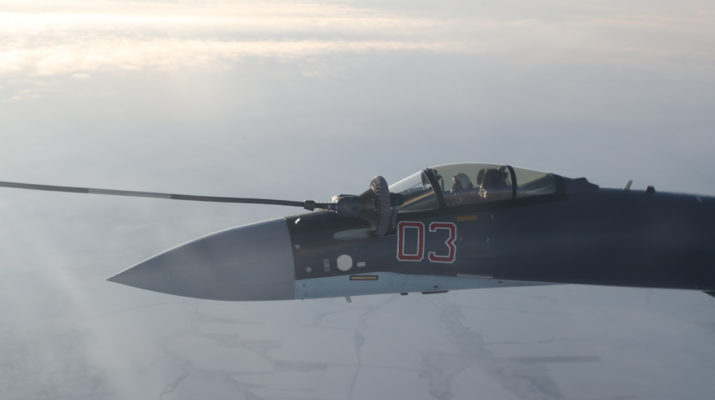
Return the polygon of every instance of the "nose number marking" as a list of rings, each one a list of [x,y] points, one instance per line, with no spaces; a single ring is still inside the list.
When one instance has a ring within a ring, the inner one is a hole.
[[[428,258],[431,262],[442,263],[453,263],[456,258],[456,247],[454,243],[456,239],[457,228],[454,223],[444,222],[432,222],[429,226],[429,232],[435,232],[441,229],[449,231],[449,235],[444,243],[447,247],[448,251],[446,255],[438,255],[436,251],[430,251],[428,254]]]
[[[425,226],[422,222],[416,221],[403,221],[398,224],[397,259],[401,261],[411,261],[416,262],[421,261],[424,257]],[[417,241],[417,249],[416,253],[407,253],[405,250],[405,233],[407,229],[416,229],[418,234]]]
[[[403,221],[398,223],[397,236],[397,259],[400,261],[418,262],[424,260],[424,253],[426,239],[424,222],[416,221]],[[440,230],[448,230],[448,236],[444,243],[447,249],[446,254],[442,253],[440,254],[436,251],[429,251],[427,257],[430,262],[437,263],[453,263],[456,259],[456,248],[455,241],[457,237],[457,225],[451,222],[433,222],[429,224],[428,231],[433,232]],[[406,232],[411,229],[417,231],[416,246],[416,252],[412,253],[408,253],[405,249],[405,242]]]

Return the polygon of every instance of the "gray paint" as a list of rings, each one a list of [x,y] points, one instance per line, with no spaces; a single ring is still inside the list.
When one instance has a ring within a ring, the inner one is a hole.
[[[296,281],[295,292],[297,299],[366,295],[370,294],[391,293],[398,291],[404,293],[487,288],[546,285],[551,283],[502,280],[475,278],[404,274],[388,272],[380,272],[360,275],[373,275],[379,278],[375,280],[351,280],[349,275],[307,279]]]
[[[218,232],[184,244],[144,261],[108,280],[140,288],[176,295],[217,300],[257,300],[290,299],[294,298],[294,264],[285,220],[277,219]]]

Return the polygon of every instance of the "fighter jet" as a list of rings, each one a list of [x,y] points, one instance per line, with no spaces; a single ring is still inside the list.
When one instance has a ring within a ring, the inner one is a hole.
[[[359,195],[337,195],[329,202],[220,197],[2,182],[0,187],[197,201],[267,204],[304,207],[311,212],[228,229],[185,243],[139,263],[112,277],[108,281],[169,294],[224,301],[251,301],[346,297],[382,293],[439,293],[453,290],[551,284],[579,284],[700,290],[715,296],[715,198],[690,194],[658,193],[650,186],[644,191],[631,190],[629,182],[625,188],[601,188],[584,178],[577,179],[504,165],[468,163],[428,167],[389,186],[383,177],[374,177],[368,190]]]

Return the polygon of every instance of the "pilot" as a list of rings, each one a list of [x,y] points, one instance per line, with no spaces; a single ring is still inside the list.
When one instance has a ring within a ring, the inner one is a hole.
[[[451,193],[453,194],[473,189],[473,186],[469,178],[466,174],[462,173],[458,173],[457,175],[453,176],[453,183],[451,189]]]
[[[479,175],[481,178],[480,193],[483,198],[492,201],[497,200],[510,199],[512,196],[512,190],[510,186],[507,182],[509,174],[506,168],[502,167],[503,168],[491,168],[480,171]]]
[[[488,169],[485,168],[480,170],[476,178],[476,185],[481,188],[481,187],[483,184],[484,177],[485,173]]]

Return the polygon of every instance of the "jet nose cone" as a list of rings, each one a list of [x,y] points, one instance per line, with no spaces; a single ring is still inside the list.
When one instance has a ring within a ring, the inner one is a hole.
[[[110,278],[110,281],[145,289],[182,296],[219,300],[274,300],[295,298],[295,270],[290,238],[285,219],[279,219],[231,229],[212,234],[174,248],[140,263]]]

